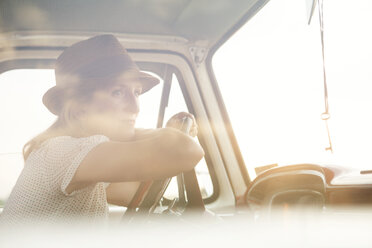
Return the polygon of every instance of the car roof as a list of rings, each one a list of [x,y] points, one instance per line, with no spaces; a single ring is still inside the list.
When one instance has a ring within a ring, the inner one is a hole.
[[[94,33],[99,32],[126,34],[157,35],[174,36],[181,37],[189,41],[207,40],[210,46],[216,43],[233,28],[249,16],[253,16],[268,0],[104,0],[16,0],[1,0],[0,5],[0,31],[4,34],[23,32],[47,32],[57,34],[65,32],[90,32]]]

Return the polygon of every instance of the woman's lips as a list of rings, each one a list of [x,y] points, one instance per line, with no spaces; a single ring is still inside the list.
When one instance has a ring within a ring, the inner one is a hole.
[[[125,123],[132,124],[134,125],[135,124],[135,120],[130,119],[121,120]]]

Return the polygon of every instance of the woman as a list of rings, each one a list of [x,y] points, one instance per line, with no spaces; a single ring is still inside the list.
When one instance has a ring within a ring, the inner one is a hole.
[[[136,191],[140,181],[170,177],[193,168],[204,155],[202,148],[189,136],[172,127],[177,127],[184,116],[192,116],[186,113],[180,113],[171,118],[166,128],[154,130],[136,130],[134,126],[139,110],[138,97],[159,83],[158,79],[140,71],[116,38],[111,35],[101,35],[79,42],[66,49],[57,59],[55,69],[56,85],[44,94],[43,103],[50,111],[58,116],[57,120],[50,128],[27,143],[24,148],[25,166],[9,198],[2,214],[4,222],[13,223],[41,221],[47,223],[58,221],[67,217],[84,218],[89,221],[106,219],[108,211],[107,202],[124,206],[128,205]],[[195,121],[191,132],[196,135],[196,126]]]

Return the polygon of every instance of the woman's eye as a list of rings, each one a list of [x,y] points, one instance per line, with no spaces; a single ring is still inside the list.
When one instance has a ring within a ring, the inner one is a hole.
[[[112,93],[113,96],[116,97],[122,97],[124,94],[122,90],[114,90]]]

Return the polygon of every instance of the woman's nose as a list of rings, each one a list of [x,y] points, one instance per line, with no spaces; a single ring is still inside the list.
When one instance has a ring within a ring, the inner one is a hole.
[[[134,94],[128,94],[127,98],[123,101],[125,101],[125,104],[124,109],[129,112],[138,114],[137,113],[139,112],[139,105],[138,96]]]

